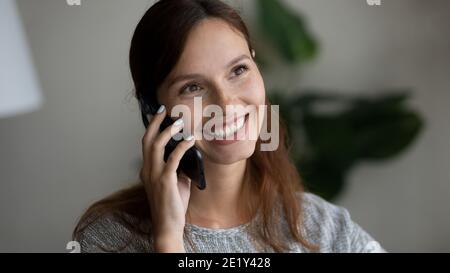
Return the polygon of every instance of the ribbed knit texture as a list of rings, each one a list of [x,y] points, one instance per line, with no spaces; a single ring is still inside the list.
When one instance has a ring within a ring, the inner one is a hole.
[[[303,193],[303,222],[302,226],[307,241],[319,247],[315,252],[386,252],[372,237],[350,218],[349,212],[344,208],[334,205],[311,193]],[[223,229],[216,229],[201,227],[190,224],[186,224],[186,231],[185,246],[186,252],[219,252],[223,253],[236,252],[275,252],[269,246],[261,244],[252,234],[259,222],[256,216],[251,222],[235,227]],[[128,243],[128,245],[119,252],[153,252],[152,239],[147,237],[131,233],[129,229],[112,217],[104,216],[87,226],[76,240],[81,244],[81,252],[102,252],[116,249]],[[289,252],[312,252],[292,239],[286,220],[282,218],[279,222],[284,240],[289,246]]]

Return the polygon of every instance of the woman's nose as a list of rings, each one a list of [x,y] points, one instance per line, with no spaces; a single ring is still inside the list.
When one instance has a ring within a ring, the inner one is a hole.
[[[215,91],[216,91],[214,97],[214,103],[220,107],[225,111],[227,105],[233,105],[235,99],[235,95],[224,87],[217,87]]]

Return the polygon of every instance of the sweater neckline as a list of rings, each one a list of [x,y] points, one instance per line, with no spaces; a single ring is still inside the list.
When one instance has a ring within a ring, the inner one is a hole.
[[[214,228],[204,227],[189,223],[186,223],[185,228],[191,233],[192,233],[200,235],[215,235],[213,236],[222,235],[228,235],[232,234],[241,233],[245,231],[252,222],[251,220],[250,222],[227,228]]]
[[[260,220],[261,216],[258,209],[258,211],[255,216],[249,221],[245,223],[235,226],[227,228],[214,228],[204,227],[189,223],[185,223],[185,228],[188,232],[199,235],[207,236],[211,235],[216,236],[224,235],[225,236],[234,234],[243,233],[250,231],[252,225],[254,227]]]

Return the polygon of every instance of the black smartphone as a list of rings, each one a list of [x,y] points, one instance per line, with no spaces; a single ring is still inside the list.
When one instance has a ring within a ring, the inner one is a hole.
[[[206,182],[204,172],[204,168],[202,156],[201,152],[194,146],[186,151],[180,162],[177,172],[178,174],[181,171],[191,179],[197,186],[200,190],[204,190],[206,187]],[[149,122],[147,116],[149,114],[153,116],[156,114],[159,105],[155,105],[153,106],[141,103],[141,113],[143,121],[145,128],[148,128]],[[173,138],[171,138],[165,148],[164,156],[164,160],[167,161],[167,159],[176,147],[182,140],[178,141]],[[165,129],[173,124],[175,122],[168,116],[166,116],[161,124],[159,129],[161,133]]]

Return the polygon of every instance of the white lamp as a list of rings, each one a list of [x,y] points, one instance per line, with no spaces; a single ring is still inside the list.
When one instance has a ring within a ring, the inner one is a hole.
[[[21,114],[37,110],[42,104],[42,98],[38,79],[35,72],[30,51],[22,24],[20,20],[15,0],[0,0],[0,118]]]

